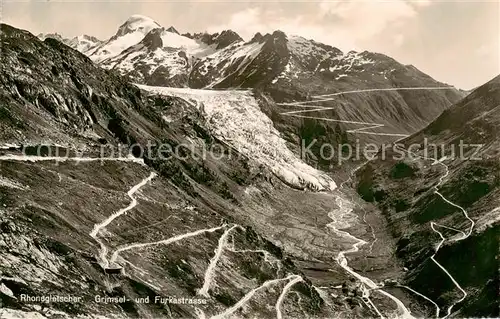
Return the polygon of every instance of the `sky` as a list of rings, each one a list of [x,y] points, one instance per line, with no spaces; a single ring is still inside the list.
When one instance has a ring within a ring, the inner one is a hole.
[[[132,14],[141,14],[152,18],[165,27],[173,26],[180,32],[218,32],[228,28],[237,32],[247,41],[257,32],[265,33],[280,29],[288,34],[299,35],[337,47],[344,51],[354,50],[361,51],[367,50],[386,54],[405,64],[411,64],[438,80],[465,89],[471,89],[486,82],[500,73],[500,0],[456,0],[390,0],[268,1],[262,0],[249,2],[237,1],[218,1],[108,0],[33,1],[1,0],[1,21],[36,34],[57,32],[67,37],[86,34],[106,39],[113,35],[121,24]]]

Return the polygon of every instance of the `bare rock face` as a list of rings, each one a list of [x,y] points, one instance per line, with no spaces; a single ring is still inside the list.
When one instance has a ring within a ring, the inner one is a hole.
[[[216,49],[220,50],[234,43],[239,42],[244,40],[235,32],[231,30],[225,30],[220,33],[221,34],[218,33],[214,35],[214,40],[217,44],[217,45]]]
[[[242,42],[243,40],[237,33],[231,30],[224,30],[223,32],[211,34],[207,33],[194,34],[193,37],[194,39],[198,39],[205,43],[209,45],[215,45],[216,50],[220,50],[234,43]]]
[[[153,51],[159,48],[163,47],[163,42],[161,38],[161,32],[164,31],[160,28],[156,29],[154,29],[147,34],[144,38],[139,44],[140,45],[142,44],[150,50]]]

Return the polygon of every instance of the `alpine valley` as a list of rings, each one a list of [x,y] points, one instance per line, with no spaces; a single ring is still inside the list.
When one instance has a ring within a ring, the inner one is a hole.
[[[133,14],[108,40],[86,35],[68,39],[56,33],[35,35],[6,24],[0,24],[1,53],[0,82],[0,318],[430,318],[499,317],[498,266],[500,207],[500,76],[467,93],[377,52],[343,52],[335,47],[279,31],[256,35],[247,42],[234,32],[181,34],[175,27],[163,27],[151,18]],[[349,156],[348,150],[369,144],[387,146],[387,156]],[[446,145],[434,154],[413,146]],[[344,145],[327,157],[323,156],[328,145]]]

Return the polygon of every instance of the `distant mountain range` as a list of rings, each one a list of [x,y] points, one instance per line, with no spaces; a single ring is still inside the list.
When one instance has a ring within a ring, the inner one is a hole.
[[[77,36],[71,39],[65,38],[61,35],[57,33],[53,33],[45,34],[42,33],[37,36],[42,40],[44,40],[47,38],[52,38],[57,40],[83,53],[85,53],[99,45],[102,41],[92,36],[87,35],[83,35]]]

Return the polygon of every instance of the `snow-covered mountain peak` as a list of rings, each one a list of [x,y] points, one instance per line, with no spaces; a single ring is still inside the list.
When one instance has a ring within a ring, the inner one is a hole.
[[[125,23],[120,26],[115,36],[121,36],[137,31],[141,32],[145,35],[150,31],[155,28],[161,28],[161,25],[152,19],[146,16],[136,14],[129,17],[125,22]]]
[[[93,36],[86,35],[84,34],[85,35],[80,35],[73,38],[66,43],[66,44],[79,51],[83,53],[85,53],[100,44],[102,41]]]

